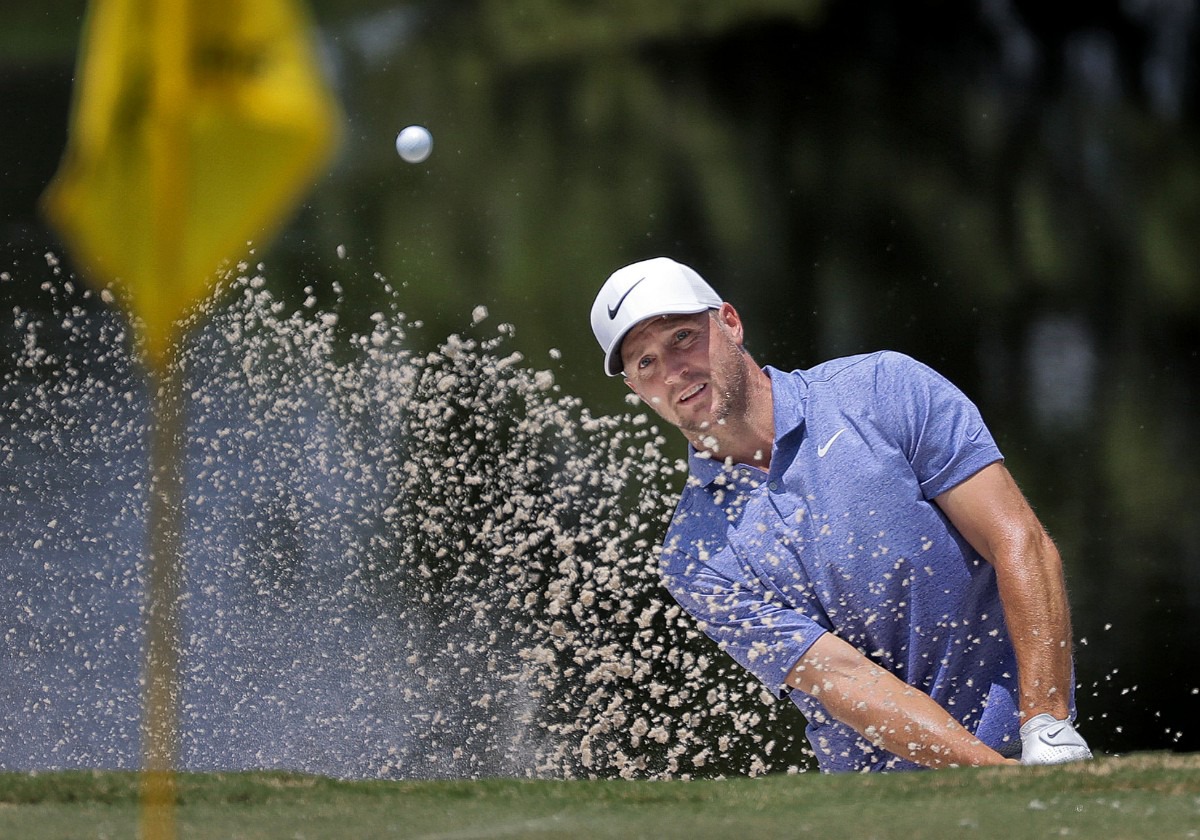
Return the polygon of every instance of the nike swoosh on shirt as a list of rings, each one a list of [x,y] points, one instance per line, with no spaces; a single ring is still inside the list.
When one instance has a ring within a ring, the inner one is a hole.
[[[829,450],[832,445],[847,429],[843,428],[838,431],[823,445],[818,447],[817,452],[819,458],[823,458]]]
[[[610,320],[615,320],[618,313],[625,300],[633,290],[639,284],[646,278],[643,276],[630,286],[617,302],[615,306],[609,306],[607,310]]]

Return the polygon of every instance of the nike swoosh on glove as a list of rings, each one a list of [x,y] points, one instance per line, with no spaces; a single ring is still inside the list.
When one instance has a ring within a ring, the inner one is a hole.
[[[1070,720],[1058,720],[1051,715],[1043,713],[1035,716],[1020,727],[1022,746],[1021,765],[1050,765],[1091,759],[1092,755],[1085,741],[1075,729]]]

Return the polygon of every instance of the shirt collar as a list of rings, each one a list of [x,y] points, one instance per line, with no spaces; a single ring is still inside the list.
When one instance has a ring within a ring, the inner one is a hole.
[[[805,408],[807,397],[807,383],[802,377],[790,375],[766,365],[763,370],[771,378],[775,439],[774,444],[777,451],[780,441],[789,435],[802,429],[805,424]],[[689,442],[688,457],[690,474],[703,486],[709,486],[720,476],[729,472],[723,460],[700,455]]]
[[[803,376],[782,372],[767,365],[764,370],[770,378],[772,383],[773,413],[776,445],[787,436],[802,429],[805,424],[808,386],[807,381]]]

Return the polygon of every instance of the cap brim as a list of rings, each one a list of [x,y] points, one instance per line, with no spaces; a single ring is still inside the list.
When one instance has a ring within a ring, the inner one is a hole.
[[[624,367],[621,357],[621,349],[625,337],[638,325],[650,319],[670,315],[678,315],[693,314],[717,308],[711,305],[703,304],[697,304],[694,300],[684,304],[660,306],[658,311],[654,311],[629,324],[617,335],[605,357],[605,371],[608,376],[622,376]]]

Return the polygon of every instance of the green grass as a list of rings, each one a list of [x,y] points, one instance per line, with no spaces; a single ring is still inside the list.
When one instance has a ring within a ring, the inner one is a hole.
[[[616,838],[749,838],[753,837],[922,838],[1200,838],[1200,755],[1147,754],[1058,768],[1011,768],[865,776],[821,776],[813,774],[689,782],[571,781],[348,782],[276,773],[182,775],[177,816],[180,838],[304,838]],[[138,832],[138,779],[131,773],[73,772],[37,774],[0,774],[0,838],[133,838]]]

